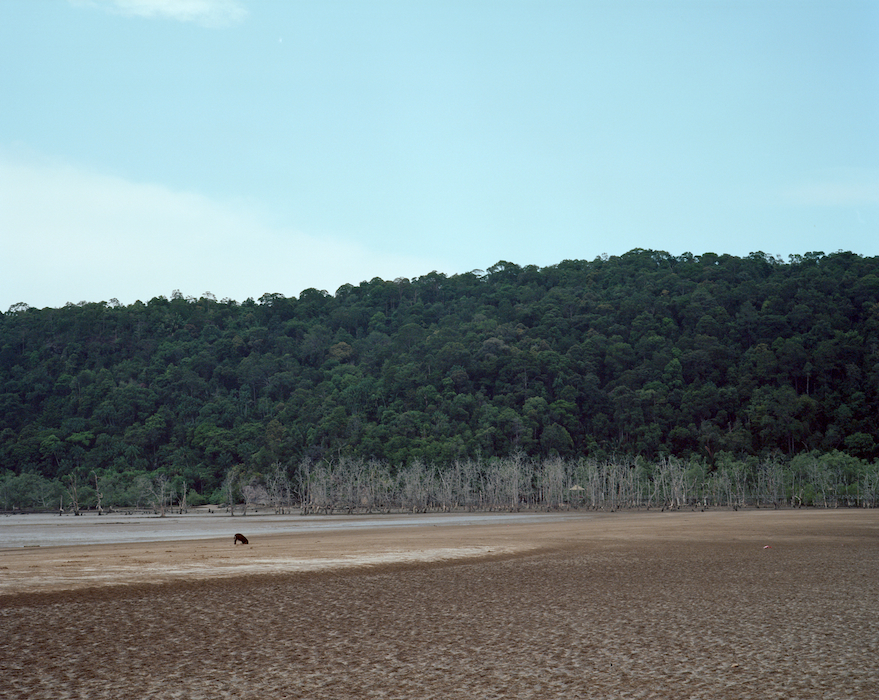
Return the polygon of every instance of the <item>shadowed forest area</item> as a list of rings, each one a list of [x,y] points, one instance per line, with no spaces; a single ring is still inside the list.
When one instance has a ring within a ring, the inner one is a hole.
[[[88,302],[38,310],[18,303],[0,318],[0,507],[28,509],[195,506],[204,502],[298,504],[310,511],[406,508],[628,507],[697,504],[875,505],[879,483],[879,260],[848,252],[795,254],[786,261],[758,252],[743,258],[709,253],[699,256],[637,249],[621,256],[539,267],[500,262],[484,271],[344,285],[333,294],[309,288],[296,299],[273,293],[239,302],[205,293],[198,299],[175,293],[143,303]]]

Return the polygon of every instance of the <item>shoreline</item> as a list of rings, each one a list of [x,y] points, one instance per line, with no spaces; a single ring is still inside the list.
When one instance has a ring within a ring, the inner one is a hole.
[[[228,524],[228,535],[201,538],[8,548],[0,549],[0,598],[22,594],[240,577],[267,574],[286,574],[378,568],[382,566],[482,560],[571,547],[589,553],[643,544],[676,545],[711,541],[752,545],[755,550],[798,542],[807,535],[814,543],[846,538],[842,533],[858,532],[879,544],[879,510],[758,510],[743,511],[675,512],[644,512],[533,514],[523,519],[507,513],[484,516],[384,516],[384,522],[353,523],[350,516],[337,516],[342,522],[325,521],[323,529],[305,528],[256,534],[245,526],[260,518],[237,518]],[[240,527],[250,539],[250,545],[233,545],[232,536]],[[113,528],[114,524],[105,520],[101,527]],[[271,516],[297,519],[302,516]]]

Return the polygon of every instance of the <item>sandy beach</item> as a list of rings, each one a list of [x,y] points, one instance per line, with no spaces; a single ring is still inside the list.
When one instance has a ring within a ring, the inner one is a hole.
[[[562,698],[876,698],[879,673],[879,510],[750,510],[737,512],[581,513],[522,521],[500,515],[475,521],[454,518],[375,526],[250,535],[251,545],[232,545],[232,533],[245,530],[247,520],[236,518],[227,536],[202,539],[0,549],[0,698]]]

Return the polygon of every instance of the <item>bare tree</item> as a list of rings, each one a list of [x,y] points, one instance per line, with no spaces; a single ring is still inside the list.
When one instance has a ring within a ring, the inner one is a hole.
[[[603,473],[599,464],[593,459],[581,459],[577,464],[574,470],[576,479],[578,483],[584,490],[582,497],[583,501],[588,504],[590,508],[595,509],[599,508],[602,502],[603,496],[602,482],[603,478]]]
[[[427,508],[430,490],[430,478],[424,464],[420,459],[416,459],[400,472],[400,485],[401,507],[414,512],[424,512]]]
[[[877,504],[877,494],[879,494],[879,460],[873,463],[872,467],[865,470],[862,475],[862,486],[859,485],[860,491],[861,505],[864,507],[876,508]]]
[[[78,483],[78,476],[74,473],[68,474],[67,492],[69,496],[75,517],[76,516],[80,515],[79,508]]]
[[[502,465],[501,469],[502,475],[501,479],[502,491],[501,497],[506,499],[511,511],[518,511],[522,495],[527,492],[530,483],[533,466],[526,463],[524,456],[521,452],[517,452]]]
[[[266,478],[266,486],[270,505],[276,514],[283,514],[289,505],[291,488],[290,480],[286,470],[280,462],[276,462],[272,465],[272,469]]]
[[[617,462],[616,468],[618,473],[617,484],[617,489],[616,508],[628,508],[633,506],[637,500],[636,471],[634,463],[628,460],[621,460]]]
[[[310,459],[304,459],[299,466],[300,481],[302,493],[302,515],[323,511],[329,514],[333,511],[335,497],[332,486],[333,475],[330,466],[325,462],[314,464]]]
[[[153,509],[160,514],[160,517],[165,517],[167,508],[175,494],[168,478],[164,473],[158,473],[151,477],[144,475],[138,478],[138,490],[141,497],[150,504]]]
[[[239,490],[243,499],[243,510],[242,515],[246,516],[247,511],[250,506],[268,502],[269,500],[268,492],[262,482],[260,475],[252,472],[242,472],[239,481]]]
[[[388,463],[377,460],[371,460],[368,465],[367,496],[370,500],[370,505],[388,512],[396,496],[396,480],[392,474]]]
[[[229,509],[230,516],[234,516],[234,511],[236,500],[238,496],[240,475],[241,469],[240,465],[236,465],[229,468],[226,473],[222,486],[222,491]]]
[[[369,496],[363,491],[367,480],[367,472],[366,465],[363,460],[341,457],[333,463],[333,478],[332,482],[337,492],[337,500],[342,508],[346,508],[348,515],[361,506],[368,506],[370,502]]]
[[[314,463],[309,459],[306,458],[301,460],[297,468],[296,479],[299,486],[299,497],[302,515],[307,515],[310,511],[312,474],[314,470]]]
[[[188,502],[187,504],[188,494],[186,485],[186,481],[184,478],[182,481],[182,487],[181,496],[179,500],[180,512],[185,514],[188,510]]]
[[[543,505],[547,510],[563,508],[567,494],[568,482],[565,463],[561,458],[556,457],[544,460],[538,473],[539,488]]]
[[[103,514],[103,509],[101,504],[103,495],[99,487],[98,476],[94,470],[90,473],[94,476],[95,484],[95,492],[97,503],[97,511],[99,516]]]
[[[493,510],[503,508],[507,501],[503,460],[495,459],[479,465],[483,468],[479,470],[480,479],[479,502],[481,509]]]
[[[760,465],[758,472],[758,492],[755,498],[755,502],[758,501],[777,504],[784,499],[784,471],[780,460],[774,458],[770,458],[763,461]],[[810,466],[817,461],[818,460],[810,460]],[[819,483],[824,484],[825,481],[819,479]]]
[[[442,510],[445,512],[453,510],[458,504],[458,498],[462,491],[460,462],[456,462],[447,469],[440,470],[437,476],[437,501]]]
[[[685,481],[685,472],[682,464],[678,459],[669,456],[661,458],[658,465],[658,473],[662,496],[665,507],[674,509],[682,507],[684,503]]]
[[[727,469],[727,473],[731,482],[732,499],[730,504],[735,508],[744,507],[746,502],[748,490],[748,482],[746,464],[740,460],[734,460]]]

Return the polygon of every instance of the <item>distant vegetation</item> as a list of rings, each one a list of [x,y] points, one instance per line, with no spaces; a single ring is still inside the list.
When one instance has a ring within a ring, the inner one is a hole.
[[[60,503],[95,506],[100,492],[104,506],[220,499],[240,501],[281,488],[285,499],[312,503],[313,507],[478,507],[522,504],[660,504],[676,499],[734,504],[746,499],[795,503],[875,503],[879,446],[879,260],[846,252],[794,255],[787,262],[759,252],[744,258],[708,253],[698,256],[637,249],[621,256],[539,267],[500,262],[485,271],[345,285],[332,294],[309,288],[296,299],[273,293],[241,302],[174,295],[123,306],[114,300],[38,310],[19,303],[0,316],[0,507],[57,507]],[[674,470],[690,485],[670,486]]]

